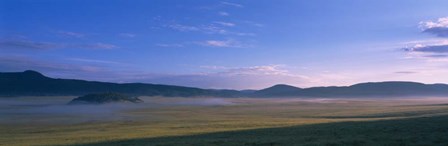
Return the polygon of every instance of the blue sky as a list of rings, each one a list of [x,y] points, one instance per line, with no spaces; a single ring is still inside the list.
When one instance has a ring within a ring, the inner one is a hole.
[[[448,83],[448,8],[448,1],[438,0],[368,0],[364,1],[354,0],[285,0],[281,1],[265,0],[225,1],[199,0],[190,1],[180,0],[125,1],[103,0],[0,0],[0,72],[22,71],[30,69],[39,71],[49,76],[59,78],[69,78],[117,82],[138,82],[180,85],[207,88],[258,89],[277,84],[289,84],[301,87],[319,86],[348,85],[361,82],[398,80],[431,83]]]

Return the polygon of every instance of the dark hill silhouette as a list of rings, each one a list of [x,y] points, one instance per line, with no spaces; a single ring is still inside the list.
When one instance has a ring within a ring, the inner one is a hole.
[[[49,96],[56,95],[75,95],[77,96],[92,93],[98,93],[111,92],[122,93],[130,95],[162,96],[172,97],[177,96],[189,97],[192,96],[224,96],[229,97],[237,95],[240,91],[232,90],[210,90],[197,88],[177,86],[139,83],[126,83],[122,84],[102,82],[67,79],[55,79],[47,77],[35,71],[27,71],[23,72],[0,73],[0,95],[5,96],[26,96],[49,95]]]
[[[256,91],[254,94],[260,96],[292,96],[296,95],[296,94],[301,92],[302,89],[297,87],[292,86],[283,84],[279,84],[268,88]]]
[[[0,96],[27,96],[50,95],[83,95],[91,93],[99,93],[112,92],[121,93],[133,96],[164,96],[169,97],[180,96],[184,97],[201,96],[234,97],[382,97],[405,96],[448,96],[448,85],[444,84],[425,84],[414,82],[402,82],[398,81],[382,82],[373,82],[356,84],[351,86],[343,86],[300,88],[288,85],[281,84],[260,90],[244,90],[240,91],[234,90],[226,90],[204,89],[189,87],[166,85],[135,83],[126,83],[122,84],[114,83],[90,81],[69,79],[57,79],[46,77],[38,72],[29,70],[24,72],[0,73]]]
[[[69,105],[86,104],[98,104],[117,103],[140,103],[144,101],[136,97],[130,97],[122,94],[116,93],[97,93],[95,94],[90,94],[78,97],[74,99],[68,103]]]
[[[258,96],[266,96],[270,97],[277,96],[291,96],[314,97],[381,97],[404,96],[448,96],[448,85],[444,84],[426,84],[414,82],[392,81],[387,82],[372,82],[356,84],[351,86],[336,86],[324,87],[298,88],[295,90],[290,86],[275,86],[268,88],[260,90],[258,91],[263,91],[262,94],[258,94]],[[283,91],[285,92],[278,92]]]

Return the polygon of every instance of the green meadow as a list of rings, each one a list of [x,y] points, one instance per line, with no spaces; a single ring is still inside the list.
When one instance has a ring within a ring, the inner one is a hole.
[[[0,105],[0,145],[87,145],[91,146],[104,145],[156,145],[165,146],[189,145],[193,146],[204,145],[250,145],[270,146],[283,145],[404,145],[448,145],[448,99],[440,98],[417,98],[405,99],[401,98],[365,99],[342,98],[334,99],[312,98],[184,98],[141,97],[146,103],[133,104],[98,106],[78,106],[64,105],[74,97],[19,97],[17,98],[2,98]]]

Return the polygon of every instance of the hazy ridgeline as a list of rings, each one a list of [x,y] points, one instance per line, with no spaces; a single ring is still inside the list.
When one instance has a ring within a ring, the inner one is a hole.
[[[13,97],[28,96],[68,96],[66,95],[79,96],[95,93],[99,93],[112,92],[136,96],[152,96],[175,97],[272,97],[289,97],[338,98],[355,97],[359,98],[374,97],[378,98],[409,97],[448,96],[448,84],[426,84],[415,82],[394,81],[378,82],[370,82],[354,84],[350,86],[340,86],[318,87],[301,88],[283,84],[276,85],[259,90],[237,90],[215,89],[205,89],[190,87],[156,84],[134,83],[123,83],[123,84],[107,82],[101,82],[71,79],[58,79],[45,76],[38,72],[29,70],[22,72],[10,72],[4,73],[0,72],[0,96],[9,96]]]
[[[237,145],[276,145],[290,145],[294,142],[323,145],[334,144],[353,145],[360,144],[373,144],[371,139],[351,139],[348,133],[342,133],[337,137],[343,141],[334,140],[328,132],[341,128],[346,131],[361,132],[383,128],[385,132],[401,126],[393,123],[381,128],[382,124],[372,124],[380,127],[374,128],[363,124],[353,127],[349,125],[339,124],[317,126],[313,128],[318,134],[311,137],[307,136],[307,132],[303,133],[303,128],[285,128],[292,126],[312,125],[321,123],[370,121],[402,119],[412,119],[420,117],[443,117],[448,114],[448,98],[395,98],[383,99],[367,98],[363,99],[345,98],[341,99],[317,98],[224,98],[204,97],[200,98],[164,97],[139,97],[146,102],[135,104],[130,103],[98,105],[66,105],[69,101],[76,97],[66,96],[59,97],[26,97],[4,98],[0,100],[0,125],[0,144],[7,145],[55,145],[96,143],[94,145],[121,145],[224,145],[228,144]],[[426,130],[434,128],[429,122],[427,127],[417,127],[413,133],[395,133],[399,135],[389,143],[400,144],[409,144],[411,141],[399,141],[410,137],[405,134],[420,135],[419,130]],[[275,131],[280,135],[287,136],[289,132],[298,132],[299,135],[291,135],[285,139],[275,136],[258,139],[250,136],[263,137],[268,131],[259,128],[279,128],[286,127]],[[421,140],[422,143],[431,144],[438,140],[446,145],[447,139],[440,139]],[[441,126],[437,134],[448,134],[445,126]],[[224,131],[235,131],[235,133],[215,133]],[[437,124],[447,118],[438,118]],[[325,137],[333,139],[328,141],[322,141]],[[239,134],[239,130],[248,130]],[[232,136],[238,134],[240,138]],[[261,129],[253,131],[249,129]],[[433,135],[437,138],[441,135]],[[383,144],[388,144],[386,140]],[[206,134],[195,136],[191,135]]]

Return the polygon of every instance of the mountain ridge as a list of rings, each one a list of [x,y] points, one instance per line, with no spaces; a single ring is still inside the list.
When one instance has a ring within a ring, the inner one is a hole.
[[[170,85],[142,83],[116,83],[70,79],[58,79],[48,77],[36,71],[29,70],[22,72],[0,72],[0,96],[45,96],[68,95],[83,95],[92,93],[111,92],[125,93],[125,94],[141,96],[160,96],[171,97],[180,96],[185,97],[206,96],[229,97],[378,97],[401,96],[448,96],[448,85],[439,83],[437,84],[425,84],[416,82],[402,81],[370,82],[360,83],[348,86],[311,87],[307,88],[301,88],[284,84],[279,84],[259,90],[240,90],[218,89],[203,89],[199,88]]]

